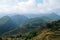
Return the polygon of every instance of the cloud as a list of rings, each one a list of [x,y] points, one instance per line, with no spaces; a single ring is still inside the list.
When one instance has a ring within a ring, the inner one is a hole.
[[[5,13],[46,13],[54,9],[60,8],[60,0],[44,0],[40,3],[37,3],[36,0],[0,0],[0,12]]]

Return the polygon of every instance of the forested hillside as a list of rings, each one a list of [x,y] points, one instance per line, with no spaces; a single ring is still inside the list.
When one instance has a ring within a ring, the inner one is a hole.
[[[9,40],[9,37],[10,39],[14,39],[15,40],[15,39],[18,40],[19,39],[19,40],[44,40],[46,36],[47,35],[49,34],[49,35],[52,34],[55,35],[56,34],[55,31],[57,31],[60,30],[60,16],[59,16],[55,14],[52,15],[52,14],[50,14],[46,16],[46,15],[42,16],[41,17],[29,18],[23,15],[5,16],[0,19],[0,35],[2,35],[0,37],[3,37],[2,39],[5,38],[7,39],[8,38],[8,40]],[[56,37],[56,36],[53,36]],[[53,16],[55,16],[53,17]],[[50,17],[51,16],[51,17]],[[2,31],[1,30],[2,30]],[[58,32],[59,33],[59,32]],[[59,34],[60,35],[60,34]],[[60,37],[60,36],[59,37]]]
[[[7,16],[5,16],[1,18],[0,19],[0,35],[4,34],[8,32],[17,28],[19,27],[17,26],[19,26],[25,22],[25,21],[29,19],[26,17],[21,15],[21,16],[19,15],[15,15],[11,17]]]
[[[8,40],[12,39],[16,40],[20,39],[18,40],[47,40],[46,36],[47,37],[49,35],[51,35],[51,39],[54,39],[52,40],[56,39],[57,40],[58,39],[59,40],[60,36],[59,37],[60,33],[59,35],[60,31],[60,20],[56,21],[55,21],[48,23],[47,22],[45,26],[41,26],[41,28],[34,29],[24,34],[19,34],[15,36],[5,36],[6,39]],[[4,36],[2,36],[3,37],[4,39]],[[58,31],[59,31],[59,32],[58,33]],[[57,34],[58,34],[58,35],[57,36]]]

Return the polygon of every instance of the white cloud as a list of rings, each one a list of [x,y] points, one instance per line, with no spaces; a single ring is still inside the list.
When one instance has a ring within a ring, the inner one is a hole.
[[[54,9],[60,8],[60,1],[58,0],[43,0],[43,2],[42,3],[38,3],[34,0],[28,0],[24,1],[18,0],[0,0],[0,12],[8,13],[12,12],[11,13],[15,12],[22,13],[45,13],[50,11]]]
[[[40,8],[42,9],[42,12],[48,12],[54,9],[60,8],[60,1],[58,0],[44,0],[43,3],[40,4]]]

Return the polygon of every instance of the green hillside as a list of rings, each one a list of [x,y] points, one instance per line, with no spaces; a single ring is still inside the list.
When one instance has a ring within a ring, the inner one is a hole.
[[[51,13],[50,15],[47,16],[41,16],[41,17],[31,18],[31,19],[28,19],[27,17],[24,16],[21,16],[21,15],[15,15],[15,16],[9,17],[9,16],[5,16],[0,19],[0,35],[2,35],[0,37],[2,40],[5,40],[6,39],[6,40],[50,40],[51,39],[51,40],[57,40],[58,39],[59,40],[60,37],[60,21],[59,18],[60,16],[58,16],[55,14],[52,15]],[[52,16],[50,17],[50,16]],[[54,17],[53,17],[54,16]],[[52,17],[52,18],[51,18]],[[2,31],[1,31],[2,30]]]
[[[17,27],[16,26],[9,16],[5,16],[1,18],[0,21],[0,35],[6,32],[8,32],[8,31],[13,29]]]
[[[50,23],[46,23],[46,27],[45,25],[44,27],[32,30],[25,34],[19,34],[15,36],[2,36],[2,40],[4,38],[8,40],[59,40],[60,38],[60,20],[58,21],[54,21]]]
[[[11,35],[15,34],[13,35],[21,33],[24,34],[30,31],[35,29],[35,30],[39,28],[42,28],[40,27],[44,25],[45,26],[47,22],[52,22],[48,20],[50,20],[50,19],[46,17],[39,17],[31,19],[30,19],[26,21],[26,22],[19,26],[20,27],[7,33],[5,33],[9,35],[10,33]]]
[[[25,22],[27,19],[28,21],[28,18],[22,15],[15,15],[11,17],[7,16],[5,16],[1,18],[0,19],[0,35],[4,35],[9,32],[18,28],[19,28],[19,26]],[[16,33],[16,32],[15,31],[15,33]]]

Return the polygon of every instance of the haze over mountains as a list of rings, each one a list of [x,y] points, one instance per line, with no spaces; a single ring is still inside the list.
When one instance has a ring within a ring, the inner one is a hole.
[[[0,0],[0,40],[49,40],[47,39],[52,40],[50,39],[55,40],[60,40],[60,0]]]
[[[27,14],[23,15],[14,14],[16,15],[12,14],[14,15],[10,14],[12,15],[6,15],[0,18],[0,35],[5,34],[9,34],[7,35],[12,34],[13,36],[13,32],[15,34],[24,33],[25,31],[25,33],[33,29],[38,28],[38,26],[46,25],[44,24],[47,22],[55,21],[60,19],[60,16],[54,13],[50,13],[52,14],[40,14],[42,15],[37,14],[33,14],[29,15],[30,14],[25,15]],[[20,28],[21,27],[23,28]],[[17,28],[17,29],[16,30],[16,28]],[[2,31],[1,32],[1,30],[2,30]],[[12,30],[13,30],[13,31],[12,32]]]
[[[54,13],[58,15],[60,15],[60,9],[56,8],[58,9],[51,10],[50,12],[44,13],[0,13],[0,18],[7,15],[10,16],[19,15],[23,15],[29,17],[27,18],[31,18],[38,17],[48,15]]]
[[[5,16],[0,19],[0,34],[1,34],[8,31],[12,30],[16,28],[21,24],[28,19],[27,17],[20,15],[22,16],[18,15],[15,15],[11,17],[7,16]],[[2,31],[1,32],[1,30],[2,30]]]

